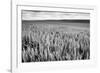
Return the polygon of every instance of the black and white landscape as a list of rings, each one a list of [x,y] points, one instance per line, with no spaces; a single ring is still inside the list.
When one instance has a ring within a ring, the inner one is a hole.
[[[23,63],[30,62],[36,62],[53,61],[64,61],[85,60],[89,60],[90,58],[90,15],[89,13],[71,12],[62,12],[44,11],[36,11],[22,10],[22,39],[22,56],[22,61]]]

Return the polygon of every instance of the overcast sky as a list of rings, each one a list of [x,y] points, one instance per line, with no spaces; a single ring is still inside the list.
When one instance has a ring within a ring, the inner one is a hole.
[[[65,19],[69,20],[72,19],[70,20],[75,19],[90,19],[90,14],[88,13],[77,13],[65,12],[67,13],[63,12],[56,12],[42,11],[34,11],[22,10],[22,20],[58,20]]]

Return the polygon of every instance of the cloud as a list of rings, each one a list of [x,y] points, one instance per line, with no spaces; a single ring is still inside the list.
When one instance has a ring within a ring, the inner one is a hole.
[[[88,13],[76,13],[72,12],[74,13],[68,12],[64,13],[66,12],[56,12],[42,11],[29,11],[23,10],[22,13],[22,20],[57,20],[68,19],[66,20],[75,19],[90,19],[90,14]]]

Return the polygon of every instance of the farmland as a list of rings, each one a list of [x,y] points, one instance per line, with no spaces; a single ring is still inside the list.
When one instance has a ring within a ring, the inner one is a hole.
[[[39,21],[37,22],[22,22],[22,50],[21,48],[22,52],[22,62],[35,62],[52,61],[56,61],[79,60],[86,60],[90,59],[90,35],[89,22],[78,22],[80,23],[74,22],[66,22],[62,21],[58,22],[57,21],[53,21],[47,22],[49,21],[43,22]]]

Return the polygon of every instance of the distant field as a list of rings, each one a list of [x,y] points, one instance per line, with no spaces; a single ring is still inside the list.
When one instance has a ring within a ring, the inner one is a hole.
[[[68,20],[67,21],[63,20],[57,21],[58,20],[53,21],[55,20],[52,20],[48,21],[22,21],[22,26],[23,26],[22,30],[28,30],[30,26],[31,27],[33,24],[37,24],[38,28],[42,30],[50,31],[54,31],[57,30],[61,31],[74,32],[72,33],[76,32],[80,31],[78,32],[83,31],[89,31],[90,29],[90,27],[89,20],[85,20],[81,21],[83,20],[77,21],[79,20],[74,21],[76,20],[70,20],[72,21]]]

